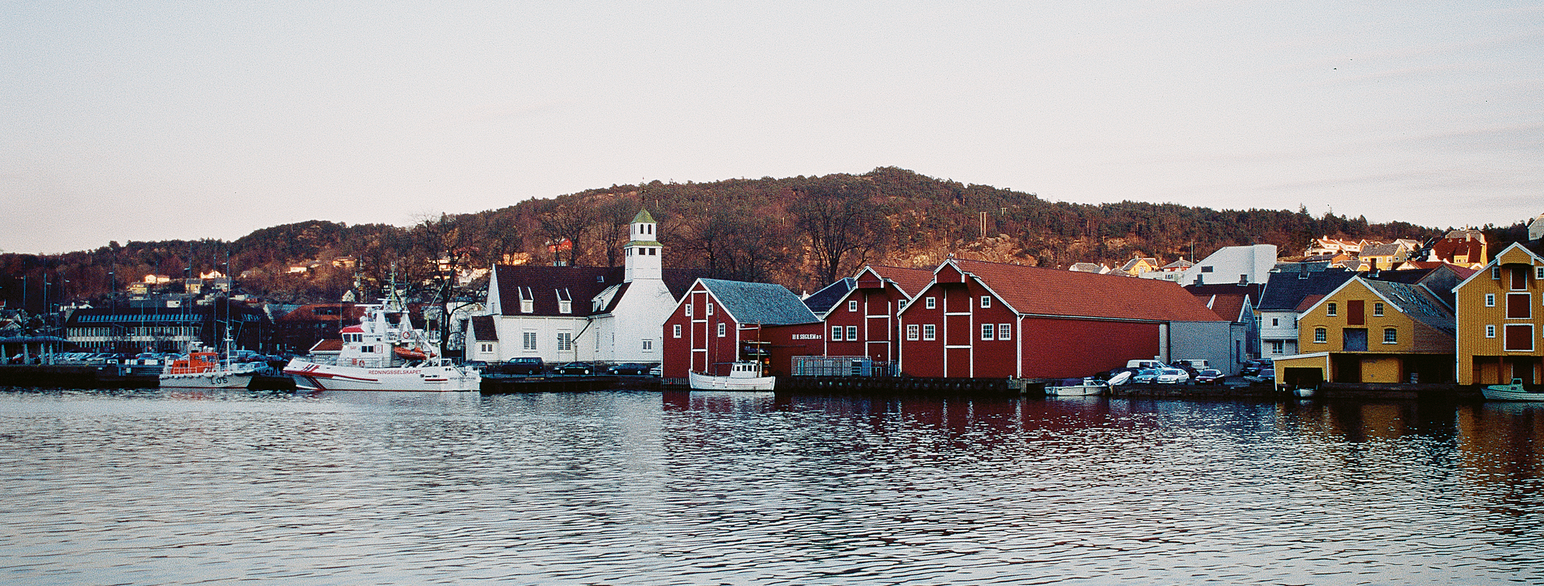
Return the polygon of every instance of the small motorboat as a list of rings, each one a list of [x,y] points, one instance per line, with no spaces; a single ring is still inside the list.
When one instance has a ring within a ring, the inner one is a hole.
[[[1050,396],[1094,396],[1103,394],[1112,387],[1126,383],[1131,378],[1132,373],[1128,371],[1119,373],[1107,381],[1103,381],[1090,377],[1086,377],[1082,379],[1064,379],[1045,385],[1045,395]]]
[[[1482,387],[1482,393],[1486,400],[1503,401],[1544,401],[1544,391],[1530,390],[1525,388],[1520,378],[1514,378],[1511,384],[1503,385],[1490,385]]]

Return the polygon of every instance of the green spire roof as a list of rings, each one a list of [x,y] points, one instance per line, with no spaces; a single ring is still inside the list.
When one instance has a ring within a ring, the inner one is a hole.
[[[631,223],[657,223],[653,217],[649,213],[646,209],[641,209],[633,219]]]

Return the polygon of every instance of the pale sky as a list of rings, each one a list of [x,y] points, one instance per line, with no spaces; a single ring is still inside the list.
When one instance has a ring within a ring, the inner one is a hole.
[[[235,239],[261,228],[308,220],[409,225],[432,214],[473,212],[615,184],[858,173],[889,165],[944,179],[1037,193],[1047,200],[1093,203],[1133,200],[1233,209],[1297,209],[1432,226],[1506,225],[1544,213],[1544,5],[1539,2],[1185,2],[752,2],[205,2],[0,1],[0,251],[46,253],[93,249],[114,240]]]

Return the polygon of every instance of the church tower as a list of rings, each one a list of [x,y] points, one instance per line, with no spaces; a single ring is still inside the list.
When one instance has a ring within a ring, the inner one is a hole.
[[[657,242],[656,223],[646,209],[641,209],[630,224],[630,240],[625,246],[625,259],[624,282],[646,279],[658,280],[662,279],[661,243]]]

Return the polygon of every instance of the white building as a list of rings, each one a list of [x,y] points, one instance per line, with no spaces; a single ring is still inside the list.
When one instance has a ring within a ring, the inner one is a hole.
[[[498,265],[491,272],[485,315],[470,319],[466,353],[467,361],[501,362],[515,357],[536,356],[551,364],[572,361],[660,363],[663,324],[680,297],[702,271],[662,268],[662,244],[657,240],[655,220],[644,209],[633,219],[623,267],[516,266]]]
[[[1269,244],[1259,244],[1250,246],[1233,246],[1223,247],[1184,271],[1177,282],[1184,286],[1203,284],[1262,284],[1269,280],[1271,271],[1277,264],[1277,246]]]

